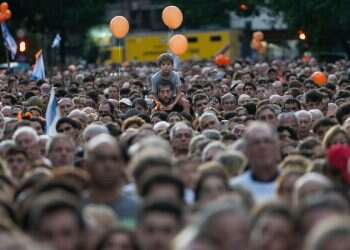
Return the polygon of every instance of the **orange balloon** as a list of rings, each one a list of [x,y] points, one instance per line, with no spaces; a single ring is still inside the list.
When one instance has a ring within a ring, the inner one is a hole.
[[[164,24],[170,29],[177,29],[182,24],[183,20],[183,14],[181,10],[178,7],[174,6],[167,6],[162,12],[162,19]]]
[[[225,56],[227,55],[220,54],[216,56],[214,61],[216,65],[221,66],[226,66],[230,64],[230,60],[229,57]]]
[[[169,47],[172,53],[176,55],[181,55],[185,53],[187,51],[188,47],[188,41],[186,37],[186,36],[179,34],[171,37],[169,41]]]
[[[265,40],[264,39],[264,34],[260,31],[255,32],[253,34],[253,38],[259,41]]]
[[[125,17],[121,16],[115,16],[110,22],[110,29],[114,37],[121,39],[125,37],[128,34],[129,30],[129,23],[127,19]]]
[[[315,72],[311,75],[311,79],[316,85],[320,87],[326,84],[327,82],[327,76],[322,72],[317,71]]]
[[[6,20],[10,19],[12,17],[12,13],[9,9],[5,11],[4,15]]]
[[[9,7],[7,2],[2,2],[0,6],[0,11],[2,12],[4,12],[9,9],[7,8]]]

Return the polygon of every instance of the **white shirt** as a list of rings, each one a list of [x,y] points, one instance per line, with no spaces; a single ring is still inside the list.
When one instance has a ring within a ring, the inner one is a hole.
[[[276,180],[275,180],[271,182],[260,182],[253,179],[252,175],[250,170],[241,175],[233,178],[230,181],[230,186],[234,187],[235,186],[241,186],[245,188],[251,192],[254,198],[258,203],[267,201],[276,198],[276,194],[277,184]]]

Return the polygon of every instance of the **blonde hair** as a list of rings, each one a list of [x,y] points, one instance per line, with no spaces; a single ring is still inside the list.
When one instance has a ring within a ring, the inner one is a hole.
[[[347,144],[350,144],[350,139],[345,130],[339,125],[334,125],[336,126],[331,127],[326,133],[323,140],[323,146],[326,150],[327,149],[331,146],[331,142],[334,137],[340,133],[344,134],[345,138],[346,136]]]

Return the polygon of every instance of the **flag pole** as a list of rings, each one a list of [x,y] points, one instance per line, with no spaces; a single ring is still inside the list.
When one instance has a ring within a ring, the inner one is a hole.
[[[8,73],[10,73],[10,67],[9,52],[8,50],[5,46],[6,54],[6,59],[7,63]]]

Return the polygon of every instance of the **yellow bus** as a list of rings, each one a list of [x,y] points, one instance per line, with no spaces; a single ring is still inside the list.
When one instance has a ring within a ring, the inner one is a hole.
[[[141,34],[131,34],[125,38],[123,46],[119,47],[115,46],[101,49],[99,56],[98,63],[109,64],[116,63],[120,63],[124,61],[151,62],[155,62],[160,54],[168,51],[168,46],[167,42],[171,35],[167,33],[149,33],[145,34],[139,33]],[[221,49],[230,44],[230,55],[233,57],[239,57],[239,52],[238,31],[231,31],[224,30],[220,31],[191,31],[183,33],[187,38],[189,45],[188,51],[179,58],[182,60],[211,60]]]

